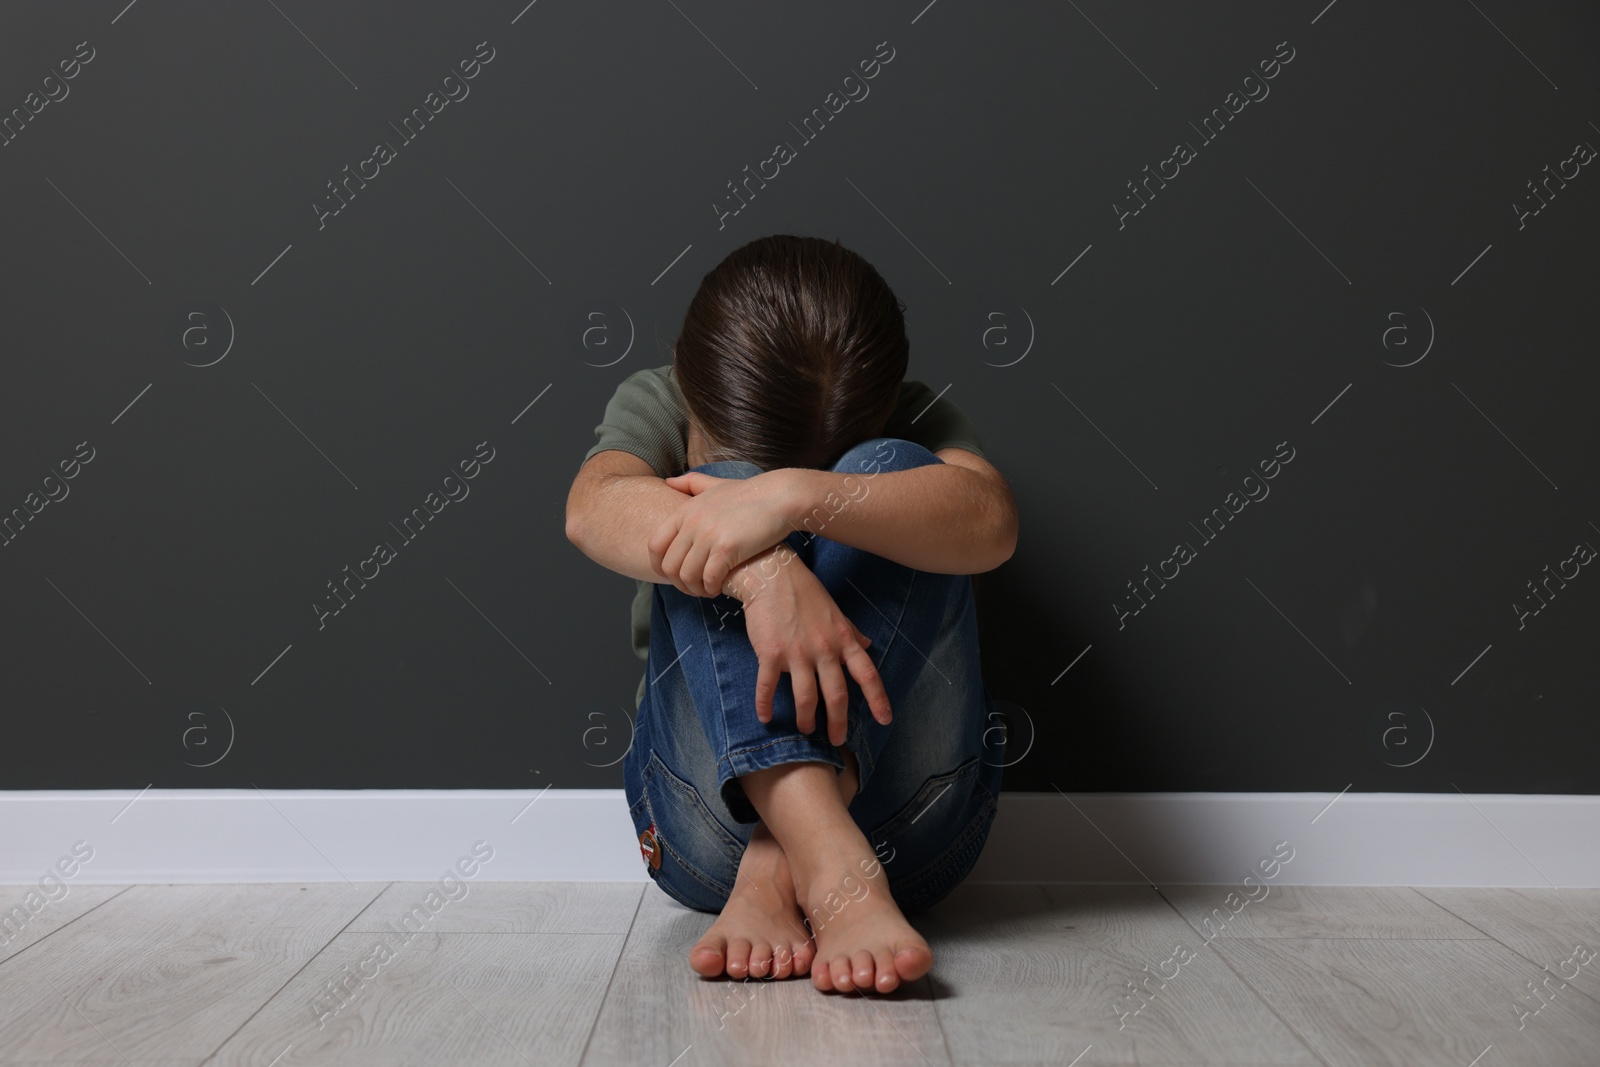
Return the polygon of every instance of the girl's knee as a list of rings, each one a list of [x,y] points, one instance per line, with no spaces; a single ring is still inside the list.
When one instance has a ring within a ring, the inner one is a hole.
[[[904,470],[944,462],[924,446],[902,438],[878,437],[860,443],[847,450],[833,466],[833,471],[840,473],[858,473],[869,476],[884,470]]]
[[[762,468],[753,462],[735,459],[716,461],[688,468],[689,470],[704,473],[714,477],[730,479],[748,479],[764,472]]]

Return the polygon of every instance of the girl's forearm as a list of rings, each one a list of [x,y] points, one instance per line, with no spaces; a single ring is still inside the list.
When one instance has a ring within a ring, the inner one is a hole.
[[[662,522],[691,502],[691,497],[668,486],[663,479],[653,476],[610,474],[597,479],[573,511],[577,517],[568,523],[568,539],[592,560],[617,573],[657,584],[667,581],[652,567],[648,545],[649,539]]]
[[[975,574],[994,569],[1010,557],[1015,549],[1017,530],[1016,510],[1008,489],[972,469],[948,462],[903,470],[861,474],[793,468],[786,509],[790,522],[797,528],[922,571],[947,574]]]
[[[625,474],[600,475],[569,502],[567,528],[568,539],[592,560],[617,573],[654,583],[672,584],[655,571],[649,552],[649,540],[659,527],[680,509],[691,505],[695,498],[668,485],[660,477]],[[782,567],[794,559],[794,553],[780,540],[733,567],[724,583],[724,591],[747,603],[759,589],[773,579]]]

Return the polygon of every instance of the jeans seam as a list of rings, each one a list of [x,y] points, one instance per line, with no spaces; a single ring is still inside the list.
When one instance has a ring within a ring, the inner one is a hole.
[[[911,576],[905,595],[901,602],[901,609],[896,619],[890,621],[891,627],[891,634],[888,647],[880,657],[880,661],[887,658],[897,639],[904,640],[899,628],[899,622],[904,619],[906,608],[910,600],[915,587],[916,579],[919,572],[913,568],[907,568]],[[910,692],[910,686],[914,686],[916,678],[912,678],[906,691]],[[909,640],[904,643],[909,644]],[[865,780],[864,776],[863,785]]]
[[[705,612],[705,601],[712,598],[695,598],[700,601],[698,606],[702,622],[702,628],[707,645],[707,653],[712,669],[714,682],[717,690],[719,706],[719,722],[722,734],[720,749],[727,750],[729,743],[726,703],[723,699],[721,681],[713,646],[709,633],[709,626]],[[715,462],[740,463],[755,467],[758,473],[763,472],[759,466],[744,460],[713,461]],[[714,464],[704,464],[694,469],[700,469]]]
[[[713,882],[682,854],[661,838],[658,842],[658,846],[664,849],[672,855],[680,869],[715,894],[726,896],[731,895],[731,890],[717,885]],[[675,897],[679,902],[691,907],[698,907],[688,901]],[[658,879],[658,884],[665,885],[665,883]]]
[[[845,747],[855,756],[857,764],[856,774],[857,780],[856,788],[850,802],[864,790],[874,770],[876,762],[871,753],[871,747],[865,737],[865,718],[870,716],[870,706],[866,706],[849,724],[855,727],[853,731],[847,731],[846,743]]]
[[[946,850],[922,868],[900,880],[896,895],[905,900],[906,906],[920,911],[932,905],[919,903],[918,893],[930,886],[939,887],[950,878],[952,868],[961,864],[972,850],[981,832],[986,842],[987,829],[998,809],[998,803],[985,787],[984,792],[987,797],[973,818]]]
[[[887,657],[896,640],[902,638],[898,623],[904,618],[906,606],[909,602],[918,572],[915,568],[906,568],[912,575],[911,582],[908,586],[905,596],[901,603],[900,610],[896,618],[892,619],[878,608],[857,588],[858,592],[867,606],[881,615],[890,623],[891,629],[888,645],[880,656],[880,662]],[[888,563],[894,562],[882,557],[878,557]]]
[[[725,895],[731,893],[731,889],[716,884],[682,853],[678,851],[664,835],[658,835],[657,845],[672,855],[682,870],[715,893]],[[679,812],[691,829],[705,835],[705,839],[732,863],[737,864],[736,860],[723,841],[717,839],[708,827],[698,826],[698,815],[693,809],[693,802],[685,799],[684,803],[689,807]],[[650,784],[659,780],[658,775],[652,772],[648,776],[641,774],[641,796],[645,809],[652,824],[661,827],[654,811],[654,802],[650,795]],[[657,753],[652,753],[651,761],[668,774],[674,774]],[[661,782],[659,787],[671,791],[673,787]],[[692,783],[683,783],[697,795]],[[692,907],[696,905],[680,899],[680,903]],[[702,797],[700,803],[703,808]]]
[[[729,743],[726,705],[723,699],[721,682],[714,649],[709,633],[709,624],[705,616],[705,606],[703,602],[698,605],[707,647],[707,654],[712,670],[717,692],[719,705],[719,724],[721,731],[720,749],[727,750]]]
[[[780,745],[800,742],[812,745],[823,745],[836,753],[837,747],[804,735],[794,735],[774,739],[755,746],[748,746],[726,754],[719,759],[719,764],[726,763],[731,769],[734,758],[753,754]],[[785,761],[789,762],[828,762],[831,766],[831,761],[821,760],[812,761]],[[734,773],[731,777],[738,777]],[[840,763],[842,768],[842,757]]]
[[[897,618],[892,620],[885,614],[879,611],[891,624],[891,632],[887,646],[880,654],[879,662],[886,660],[893,648],[895,641],[903,638],[898,623],[904,619],[906,609],[915,586],[916,578],[919,572],[914,568],[907,568],[911,575],[911,579],[901,603],[900,611]],[[875,771],[876,763],[870,753],[870,747],[862,737],[859,745],[866,754],[864,759],[862,753],[857,753],[858,767],[858,794],[865,789],[868,782]],[[864,717],[870,716],[870,705],[863,690],[863,709],[860,714]],[[867,600],[865,594],[860,595],[875,610],[879,610]],[[916,679],[912,679],[913,686]]]
[[[658,752],[652,751],[650,761],[658,768],[660,773],[651,770],[648,781],[652,782],[661,781],[662,787],[673,793],[680,793],[679,787],[661,780],[662,775],[669,776],[682,786],[682,803],[688,805],[688,814],[693,815],[697,813],[705,817],[691,820],[691,824],[731,862],[736,862],[742,854],[743,848],[737,840],[722,827],[705,802],[704,798],[694,784],[679,777],[660,756]]]

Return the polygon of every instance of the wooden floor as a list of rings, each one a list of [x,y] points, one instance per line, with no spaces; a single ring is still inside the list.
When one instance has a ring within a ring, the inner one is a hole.
[[[428,883],[73,887],[63,899],[45,904],[0,953],[0,1064],[269,1065],[603,1065],[900,1064],[1391,1065],[1458,1067],[1600,1065],[1600,890],[1496,890],[1272,887],[1266,899],[1243,904],[1224,886],[965,885],[917,923],[936,953],[934,973],[886,998],[818,993],[806,979],[774,983],[699,980],[686,966],[686,952],[712,918],[678,906],[653,885],[622,883],[470,883],[467,897],[444,903],[407,943],[389,925],[427,897]],[[30,886],[0,887],[0,909],[23,903]],[[327,991],[341,977],[350,991],[341,1003]]]

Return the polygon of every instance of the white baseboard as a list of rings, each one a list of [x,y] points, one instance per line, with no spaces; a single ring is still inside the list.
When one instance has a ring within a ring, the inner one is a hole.
[[[0,791],[0,885],[34,884],[81,840],[94,854],[70,879],[80,884],[433,880],[480,840],[494,846],[494,857],[476,877],[489,880],[647,881],[621,790],[448,791],[150,790]],[[1006,793],[990,841],[969,880],[983,882],[1238,884],[1281,841],[1295,850],[1276,878],[1277,884],[1455,886],[1600,887],[1600,796],[1377,793]]]

